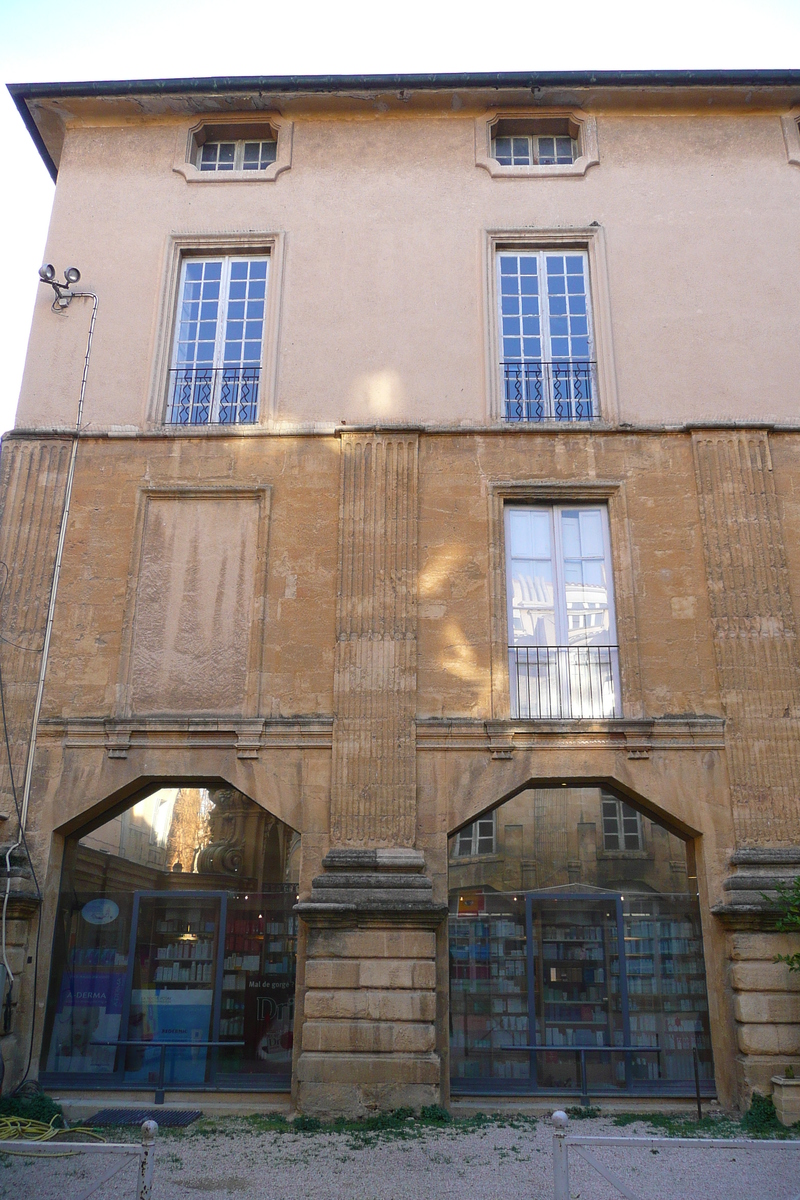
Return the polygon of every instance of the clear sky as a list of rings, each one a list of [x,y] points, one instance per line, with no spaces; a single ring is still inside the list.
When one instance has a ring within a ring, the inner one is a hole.
[[[243,74],[301,74],[598,69],[800,68],[800,0],[589,0],[506,0],[495,5],[465,0],[303,0],[278,5],[259,0],[115,0],[0,0],[0,78],[4,83]],[[0,205],[4,286],[0,291],[0,432],[12,426],[54,188],[4,88],[0,100]]]

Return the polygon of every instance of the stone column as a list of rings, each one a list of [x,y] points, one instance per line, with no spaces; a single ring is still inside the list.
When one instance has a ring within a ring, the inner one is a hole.
[[[441,1059],[436,1046],[436,930],[446,915],[446,906],[434,904],[422,853],[413,849],[416,833],[416,762],[417,432],[344,432],[341,446],[338,601],[335,664],[331,804],[331,846],[309,896],[296,907],[308,929],[302,991],[303,1020],[296,1076],[296,1102],[301,1111],[323,1115],[359,1115],[379,1110],[439,1102]]]

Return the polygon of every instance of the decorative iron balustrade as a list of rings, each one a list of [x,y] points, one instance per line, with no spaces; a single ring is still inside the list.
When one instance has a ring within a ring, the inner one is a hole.
[[[524,719],[549,718],[608,718],[622,715],[619,694],[619,646],[509,646],[509,665],[512,717]]]
[[[169,400],[166,423],[176,425],[251,424],[257,421],[261,366],[237,366],[215,367],[181,367],[170,370]]]
[[[587,360],[537,361],[506,361],[501,362],[503,377],[504,416],[506,420],[524,422],[555,421],[584,422],[598,419],[596,399],[596,362]]]

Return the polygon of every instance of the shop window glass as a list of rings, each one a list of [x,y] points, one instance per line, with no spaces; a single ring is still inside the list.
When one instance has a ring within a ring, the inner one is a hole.
[[[450,838],[450,1021],[452,1085],[455,1093],[581,1091],[583,1074],[591,1094],[608,1095],[623,1091],[678,1096],[694,1089],[693,1050],[698,1049],[703,1090],[713,1092],[713,1069],[697,884],[685,841],[608,790],[593,787],[563,787],[525,791],[496,808],[492,857],[468,856],[460,847],[473,824]]]
[[[45,1035],[43,1080],[63,1086],[199,1087],[278,1089],[290,1086],[296,946],[296,917],[299,835],[231,787],[183,788],[159,788],[97,827],[68,839],[55,933]]]

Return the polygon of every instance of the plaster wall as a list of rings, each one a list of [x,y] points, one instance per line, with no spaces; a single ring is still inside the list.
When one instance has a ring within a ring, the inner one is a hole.
[[[800,300],[800,253],[792,230],[800,173],[787,159],[779,110],[607,109],[595,101],[600,161],[582,176],[496,179],[475,163],[475,110],[380,112],[354,104],[350,112],[294,111],[291,167],[274,181],[190,182],[172,167],[186,157],[189,118],[77,117],[68,122],[46,255],[54,263],[76,262],[101,301],[85,418],[92,427],[145,426],[163,419],[175,268],[169,238],[203,235],[223,252],[235,233],[264,244],[274,235],[271,288],[276,289],[276,317],[267,356],[277,366],[272,407],[264,401],[260,418],[274,428],[384,421],[426,425],[481,425],[496,419],[491,400],[490,296],[487,232],[601,228],[606,248],[592,281],[595,309],[607,286],[612,324],[601,349],[616,365],[618,414],[608,394],[600,402],[609,419],[658,425],[714,420],[796,421],[792,387],[800,365],[793,315]],[[77,304],[54,323],[44,287],[37,303],[17,422],[21,428],[71,425],[87,315]]]

